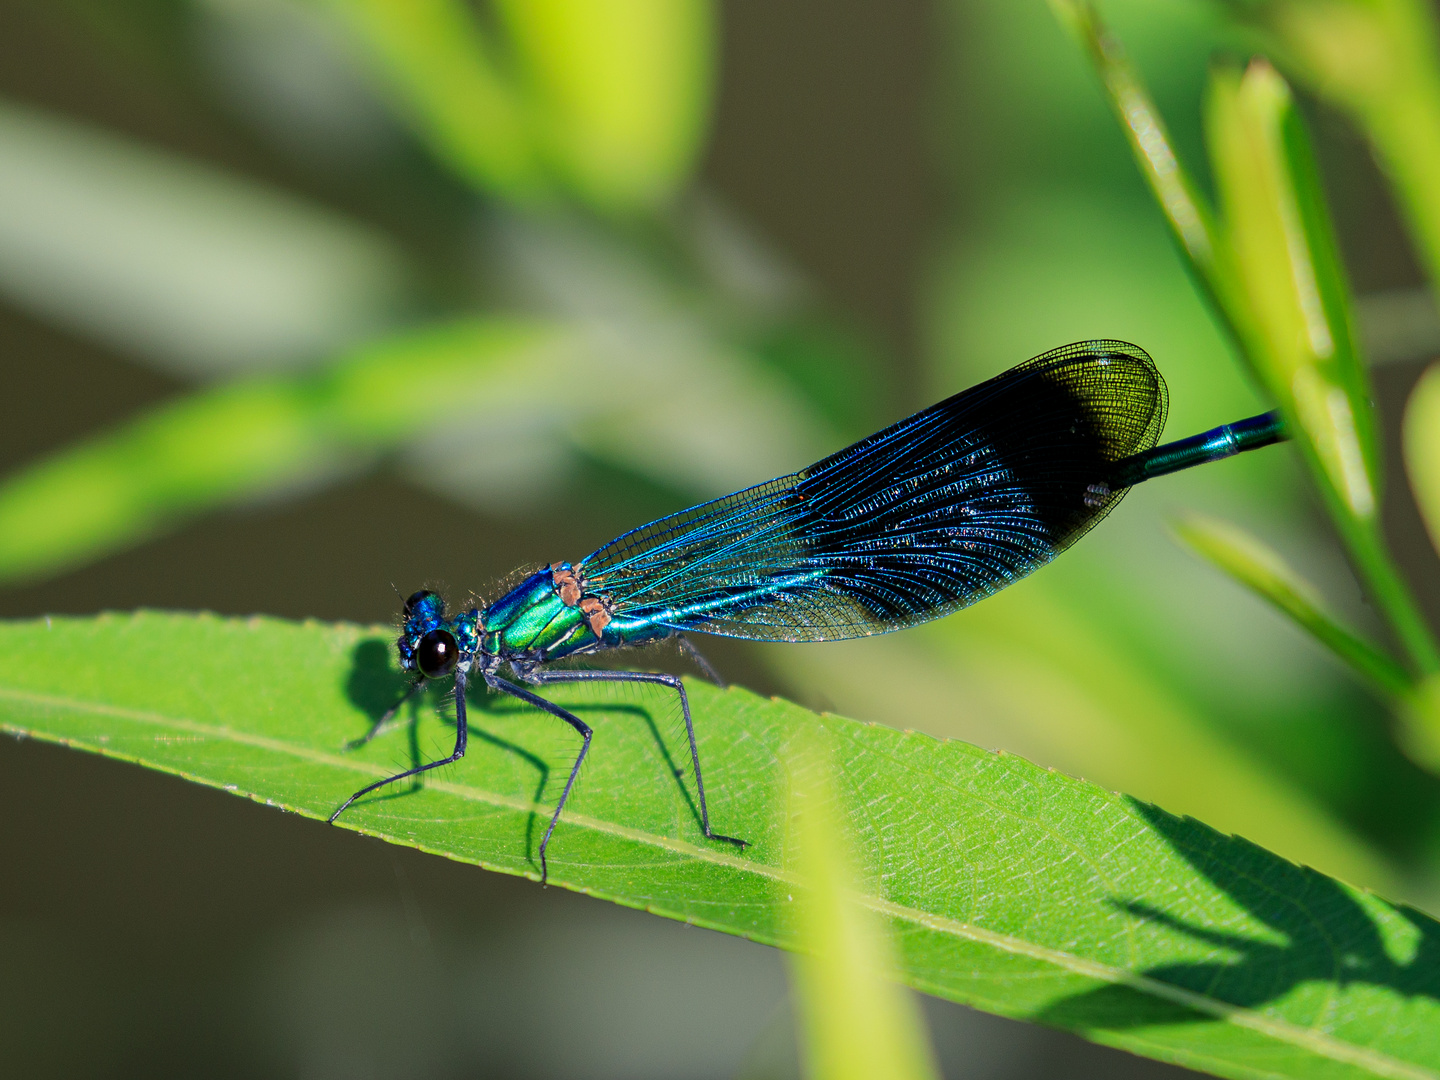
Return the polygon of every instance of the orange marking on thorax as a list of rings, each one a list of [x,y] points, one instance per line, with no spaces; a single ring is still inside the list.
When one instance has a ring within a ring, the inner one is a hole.
[[[572,568],[565,568],[559,562],[551,565],[553,584],[559,597],[566,606],[575,607],[580,604],[583,588],[583,581]]]
[[[608,603],[600,598],[591,596],[580,600],[579,607],[586,617],[592,632],[597,639],[601,638],[605,628],[612,619]]]

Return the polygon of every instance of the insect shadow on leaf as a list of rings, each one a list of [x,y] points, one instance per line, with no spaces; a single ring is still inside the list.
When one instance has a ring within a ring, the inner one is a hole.
[[[1387,989],[1408,998],[1425,997],[1440,1002],[1440,923],[1413,908],[1379,902],[1409,926],[1384,926],[1350,889],[1310,868],[1296,865],[1239,837],[1223,835],[1194,819],[1177,817],[1135,800],[1128,801],[1197,873],[1272,932],[1261,937],[1204,925],[1133,899],[1111,898],[1112,908],[1230,955],[1188,963],[1164,963],[1143,968],[1137,974],[1230,1007],[1256,1009],[1286,997],[1303,983],[1332,983],[1341,988],[1361,984]],[[1062,998],[1033,1017],[1036,1021],[1058,1027],[1119,1030],[1161,1024],[1214,1021],[1214,1015],[1121,983]],[[1395,956],[1397,937],[1406,939],[1405,957]]]
[[[346,744],[346,750],[355,750],[384,735],[402,704],[407,706],[408,755],[413,767],[421,762],[418,727],[424,708],[437,708],[445,722],[454,724],[454,712],[424,693],[407,695],[411,682],[393,666],[393,642],[382,638],[368,638],[357,643],[352,654],[352,664],[346,686],[347,698],[371,721],[367,730]],[[530,749],[476,725],[476,715],[497,716],[530,711],[524,704],[490,694],[471,683],[466,698],[471,707],[468,731],[478,740],[524,759],[539,774],[530,802],[540,804],[552,771],[551,764]],[[684,781],[686,771],[677,761],[652,714],[652,710],[642,704],[611,702],[582,702],[569,705],[573,712],[613,716],[624,714],[642,718],[659,751],[667,772],[672,776],[691,816],[700,821],[699,811]],[[534,810],[527,817],[525,849],[533,852],[539,818]],[[423,779],[419,776],[404,790],[371,796],[381,800],[406,796],[423,787]]]

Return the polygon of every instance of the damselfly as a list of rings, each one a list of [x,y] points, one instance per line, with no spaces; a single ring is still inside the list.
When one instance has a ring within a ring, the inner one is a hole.
[[[694,631],[764,641],[831,641],[888,632],[939,617],[985,598],[1047,563],[1101,520],[1135,483],[1284,439],[1279,415],[1270,412],[1157,448],[1167,411],[1166,386],[1148,354],[1131,344],[1101,339],[1055,349],[897,423],[801,471],[674,514],[622,535],[576,563],[556,562],[536,571],[488,607],[450,614],[434,592],[417,592],[405,602],[398,660],[414,681],[403,699],[371,729],[371,736],[425,682],[453,675],[457,725],[453,753],[362,788],[335,811],[332,822],[356,799],[386,785],[459,760],[467,752],[466,688],[477,677],[491,690],[513,696],[568,723],[583,740],[538,849],[542,882],[548,876],[546,849],[591,743],[592,730],[582,719],[526,688],[595,681],[657,683],[677,692],[684,718],[704,836],[742,846],[745,842],[712,831],[692,717],[684,685],[676,676],[649,672],[550,668],[551,662],[674,637],[714,674],[681,635]]]

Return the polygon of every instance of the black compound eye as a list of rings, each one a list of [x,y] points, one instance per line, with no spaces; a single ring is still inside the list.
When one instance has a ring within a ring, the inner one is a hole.
[[[449,674],[455,669],[459,656],[458,645],[453,635],[448,630],[436,629],[424,635],[415,648],[415,664],[421,674],[428,678],[437,678]]]
[[[403,612],[404,616],[408,618],[413,613],[414,609],[424,601],[435,596],[433,592],[429,590],[421,590],[412,594],[404,603]]]

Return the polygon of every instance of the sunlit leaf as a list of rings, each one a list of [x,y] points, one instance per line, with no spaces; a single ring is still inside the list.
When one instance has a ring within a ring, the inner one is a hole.
[[[1305,131],[1288,87],[1269,64],[1257,60],[1241,75],[1222,67],[1214,73],[1207,115],[1207,132],[1230,243],[1249,318],[1243,320],[1249,363],[1284,412],[1330,510],[1357,563],[1413,662],[1425,673],[1440,671],[1440,650],[1388,555],[1378,520],[1379,463],[1368,381],[1355,347],[1349,297]]]
[[[1440,926],[1425,916],[1284,861],[1246,842],[1008,755],[813,713],[781,701],[692,683],[712,819],[753,843],[743,852],[704,841],[697,819],[672,701],[659,695],[620,701],[604,691],[555,694],[595,726],[594,750],[549,849],[551,883],[786,948],[797,946],[791,913],[800,881],[784,838],[785,769],[801,741],[820,740],[832,757],[863,884],[857,896],[895,936],[902,979],[914,987],[991,1011],[1059,1026],[1138,1053],[1232,1077],[1433,1077],[1440,1074]],[[321,820],[349,793],[410,760],[406,736],[397,730],[355,753],[344,749],[397,695],[402,685],[385,629],[145,613],[0,624],[0,727],[147,765]],[[538,713],[475,695],[468,757],[421,788],[358,803],[341,825],[506,873],[538,876],[534,845],[577,746],[572,732]],[[430,698],[414,713],[418,751],[428,756],[454,739]]]
[[[903,634],[828,645],[771,646],[768,653],[777,671],[809,701],[842,704],[849,711],[895,726],[1009,750],[1187,815],[1253,839],[1289,858],[1372,887],[1391,887],[1395,876],[1370,848],[1277,771],[1248,754],[1202,713],[1203,705],[1183,683],[1153,669],[1064,592],[1047,586],[1047,570],[958,615]]]
[[[1177,521],[1173,528],[1180,541],[1280,610],[1366,679],[1388,695],[1405,696],[1413,689],[1413,680],[1399,663],[1373,644],[1355,635],[1327,613],[1313,587],[1288,566],[1277,552],[1234,525],[1197,514],[1188,514]]]
[[[713,41],[710,0],[501,0],[496,6],[505,26],[531,102],[530,114],[551,166],[585,202],[608,208],[626,209],[658,202],[687,179],[704,135],[709,114]]]
[[[1424,0],[1219,0],[1240,23],[1260,32],[1262,44],[1274,59],[1311,90],[1352,115],[1370,139],[1384,165],[1434,287],[1440,280],[1440,123],[1440,39],[1433,7]]]
[[[1411,488],[1436,550],[1440,553],[1440,363],[1430,367],[1416,385],[1407,404],[1404,422],[1404,439],[1405,461]]]
[[[489,30],[461,0],[327,0],[351,24],[415,128],[441,159],[466,181],[522,205],[554,201],[560,194],[609,211],[648,207],[670,195],[688,178],[708,118],[712,61],[711,8],[707,1],[610,0],[575,3],[568,0],[499,4]]]
[[[745,357],[719,348],[639,348],[570,326],[507,318],[476,318],[384,338],[341,356],[324,371],[241,381],[184,396],[0,480],[0,581],[40,578],[145,539],[207,509],[324,484],[373,466],[382,451],[402,449],[401,465],[431,488],[457,498],[506,494],[506,483],[543,488],[544,471],[577,448],[667,483],[713,496],[803,466],[834,446],[826,426],[781,379]]]
[[[474,12],[459,0],[325,0],[355,31],[362,48],[413,127],[440,160],[469,183],[523,204],[545,198],[553,186],[541,159],[529,105],[502,65],[503,51],[484,34]]]
[[[1287,86],[1267,64],[1257,61],[1242,76],[1224,67],[1216,70],[1211,91],[1208,133],[1236,268],[1252,315],[1251,359],[1263,383],[1299,420],[1333,490],[1350,516],[1368,522],[1376,513],[1377,472],[1374,425],[1368,403],[1368,382],[1357,360],[1344,283],[1304,132]]]

